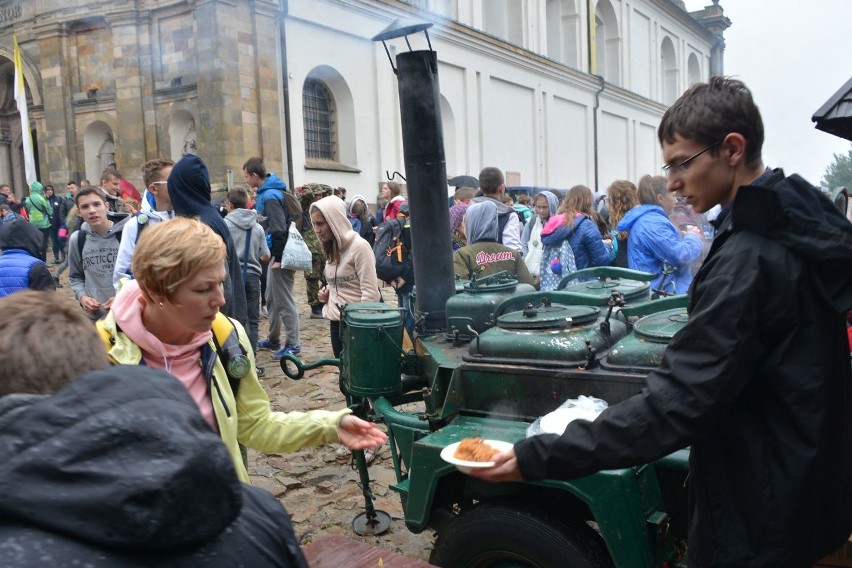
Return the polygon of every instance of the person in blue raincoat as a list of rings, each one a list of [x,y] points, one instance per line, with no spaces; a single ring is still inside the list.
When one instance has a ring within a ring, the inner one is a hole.
[[[628,268],[656,274],[656,278],[651,281],[651,288],[670,294],[683,294],[687,292],[693,276],[691,268],[691,263],[703,253],[703,242],[700,228],[693,228],[682,235],[669,219],[668,215],[675,203],[674,195],[666,190],[666,178],[646,176],[640,181],[639,192],[640,205],[631,209],[617,225],[618,231],[629,231],[628,242]]]

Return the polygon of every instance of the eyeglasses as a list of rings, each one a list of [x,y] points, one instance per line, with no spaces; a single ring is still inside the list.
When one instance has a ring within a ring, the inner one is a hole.
[[[676,165],[665,165],[662,167],[664,174],[669,175],[676,174],[687,169],[690,162],[713,148],[722,144],[724,140],[719,141],[710,145]]]
[[[156,182],[152,182],[152,184],[157,185],[167,185],[168,182],[166,181],[154,181]]]

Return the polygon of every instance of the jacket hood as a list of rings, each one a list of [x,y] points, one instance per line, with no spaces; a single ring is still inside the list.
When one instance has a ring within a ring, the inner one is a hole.
[[[36,181],[35,181],[30,184],[30,189],[31,193],[36,193],[42,195],[43,195],[43,186],[40,182]]]
[[[284,201],[285,197],[284,194],[287,188],[286,183],[273,173],[268,173],[264,183],[257,189],[257,197],[255,206],[257,211],[262,215],[266,215],[265,207],[266,201],[271,199]]]
[[[549,191],[541,191],[536,197],[536,199],[538,195],[543,195],[547,200],[551,217],[556,214],[558,209],[559,203],[559,198],[553,193]]]
[[[741,186],[733,202],[731,215],[733,228],[752,231],[776,242],[809,260],[815,273],[817,285],[823,296],[838,313],[852,309],[852,231],[852,225],[828,198],[797,174],[785,178],[782,169],[775,169],[765,185]]]
[[[268,173],[266,178],[264,182],[258,190],[258,194],[271,190],[279,190],[283,192],[287,189],[286,183],[279,177],[273,173]]]
[[[145,214],[150,218],[155,218],[161,221],[170,219],[174,216],[172,211],[160,211],[156,210],[156,201],[154,195],[147,190],[145,190],[141,203],[140,212]]]
[[[496,204],[490,200],[471,204],[467,210],[464,218],[466,235],[468,244],[474,244],[481,241],[497,241],[498,233],[498,221]]]
[[[187,217],[197,217],[217,233],[227,243],[230,238],[230,234],[219,212],[211,203],[211,189],[208,170],[205,164],[198,156],[187,154],[174,165],[168,179],[169,194],[176,215]]]
[[[241,505],[241,487],[226,447],[204,420],[183,386],[168,374],[142,366],[119,366],[87,374],[51,396],[33,400],[25,411],[15,404],[17,415],[0,430],[0,518],[16,520],[98,546],[158,551],[178,550],[212,540],[238,516]]]
[[[91,227],[87,222],[83,222],[79,230],[86,232],[90,237],[103,239],[111,237],[117,233],[122,231],[125,224],[132,219],[136,222],[133,216],[129,216],[113,223],[112,227],[102,236],[99,235],[93,231]]]
[[[236,227],[245,231],[253,228],[257,220],[257,213],[255,210],[247,209],[235,209],[226,216],[226,221],[233,224]]]
[[[27,221],[22,219],[18,219],[4,224],[0,228],[0,250],[20,249],[25,251],[31,256],[38,258],[40,254],[43,240],[43,236],[40,231]]]
[[[496,205],[497,215],[505,213],[514,212],[514,208],[503,203],[498,199],[492,196],[482,195],[475,197],[471,200],[471,204],[485,202],[490,202]]]
[[[352,208],[355,203],[359,201],[363,202],[366,207],[367,203],[365,197],[361,194],[355,194],[352,198],[347,207],[347,213],[350,215],[354,215]],[[368,211],[369,214],[369,208]]]
[[[648,214],[659,215],[669,218],[662,207],[658,205],[648,204],[635,206],[627,212],[617,226],[617,231],[629,231],[638,220],[641,217]]]
[[[340,250],[345,249],[354,238],[360,238],[359,234],[355,232],[347,216],[345,202],[338,197],[331,195],[323,198],[313,203],[310,209],[311,214],[315,209],[320,211],[331,229]]]

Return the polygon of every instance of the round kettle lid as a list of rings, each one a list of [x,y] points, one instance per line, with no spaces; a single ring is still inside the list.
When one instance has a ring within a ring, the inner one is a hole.
[[[634,333],[638,336],[642,338],[654,341],[668,341],[672,339],[674,335],[684,327],[688,320],[688,314],[686,308],[679,308],[668,310],[646,316],[638,320],[634,325]]]
[[[647,293],[650,287],[650,283],[636,280],[613,278],[615,279],[598,279],[581,282],[567,286],[563,289],[566,291],[580,294],[584,294],[598,298],[608,299],[613,291],[616,290],[623,293],[625,298],[628,300]]]
[[[475,283],[468,281],[463,286],[463,291],[466,293],[471,293],[475,294],[480,293],[488,293],[506,290],[510,290],[516,287],[519,282],[515,279],[511,279],[497,282]]]
[[[401,319],[401,315],[397,309],[382,302],[364,302],[349,304],[344,307],[342,317],[348,323],[375,324],[384,324],[393,323]]]
[[[497,318],[497,326],[503,329],[521,330],[526,329],[557,329],[589,323],[597,320],[600,309],[593,306],[576,306],[551,305],[547,306],[528,306],[522,311],[517,311],[504,314]]]

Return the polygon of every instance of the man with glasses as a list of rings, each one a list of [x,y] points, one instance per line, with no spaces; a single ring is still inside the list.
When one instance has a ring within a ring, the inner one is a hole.
[[[167,180],[175,161],[167,159],[154,159],[146,162],[142,167],[143,180],[146,188],[142,201],[140,213],[135,216],[137,222],[129,221],[124,228],[113,274],[113,284],[117,290],[120,279],[131,276],[131,266],[137,240],[141,231],[149,225],[175,218],[169,194]]]
[[[664,115],[658,133],[669,172],[668,189],[679,193],[699,214],[721,203],[716,235],[710,253],[694,279],[690,293],[689,323],[671,340],[660,367],[648,375],[646,388],[638,395],[606,409],[595,422],[573,421],[562,434],[530,437],[495,459],[497,466],[470,474],[493,481],[576,478],[601,470],[641,464],[691,445],[689,484],[689,567],[742,567],[809,566],[844,543],[852,531],[852,376],[844,315],[852,306],[852,226],[824,195],[800,177],[764,167],[762,160],[763,124],[748,88],[740,81],[715,77],[689,88]]]

